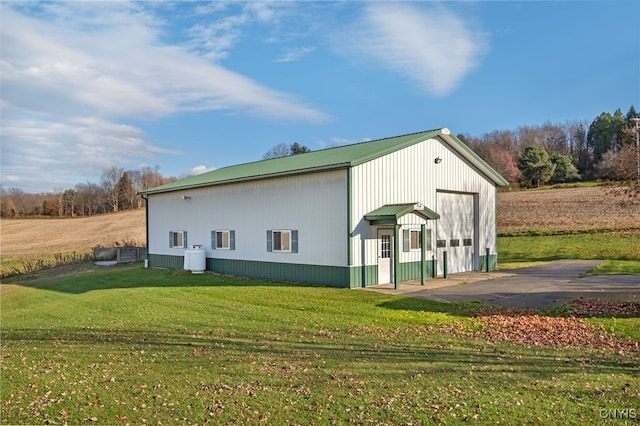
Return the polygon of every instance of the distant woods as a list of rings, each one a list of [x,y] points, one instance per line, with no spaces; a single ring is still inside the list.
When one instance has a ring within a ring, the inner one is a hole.
[[[632,185],[638,180],[636,162],[636,133],[634,119],[638,114],[632,105],[625,116],[619,108],[613,113],[603,112],[591,122],[570,122],[563,124],[555,124],[548,122],[540,126],[521,127],[516,130],[496,131],[477,137],[458,135],[459,138],[467,144],[491,166],[511,183],[516,183],[523,187],[538,187],[543,185],[588,180],[606,180],[628,183]]]
[[[173,181],[178,179],[165,177],[158,172],[159,167],[143,167],[139,169],[129,170],[113,166],[102,171],[100,181],[96,183],[92,182],[80,183],[71,188],[52,193],[34,194],[26,193],[17,188],[1,189],[1,204],[0,213],[2,217],[36,217],[40,216],[63,217],[90,216],[96,214],[136,209],[144,207],[144,200],[136,194],[141,191]]]
[[[552,184],[596,179],[613,181],[624,185],[626,193],[640,199],[640,187],[638,183],[636,141],[634,118],[639,116],[632,105],[625,116],[619,108],[612,114],[604,111],[590,123],[577,121],[561,124],[545,123],[539,126],[524,126],[514,130],[499,130],[477,137],[462,134],[457,137],[467,144],[494,169],[510,182],[525,188]],[[45,194],[28,194],[17,188],[1,189],[1,217],[51,216],[60,217],[88,216],[96,214],[136,209],[144,207],[144,201],[137,192],[177,180],[173,177],[165,177],[158,172],[159,167],[144,167],[134,170],[126,170],[114,166],[102,171],[99,183],[80,183],[71,188]],[[295,143],[288,145],[283,143],[275,146],[263,155],[264,160],[310,152],[308,147]]]

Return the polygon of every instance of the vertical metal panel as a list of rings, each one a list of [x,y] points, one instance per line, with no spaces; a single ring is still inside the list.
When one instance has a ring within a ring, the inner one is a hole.
[[[183,249],[170,249],[166,243],[166,233],[172,230],[187,230],[189,234],[189,244],[201,244],[209,257],[318,265],[346,266],[347,238],[345,231],[347,224],[347,205],[346,170],[339,170],[209,187],[198,188],[167,193],[149,195],[149,249],[151,253],[170,255],[184,255]],[[267,253],[265,232],[270,229],[290,229],[299,231],[298,253]],[[215,229],[226,229],[235,231],[235,250],[213,250],[211,246],[211,232]]]

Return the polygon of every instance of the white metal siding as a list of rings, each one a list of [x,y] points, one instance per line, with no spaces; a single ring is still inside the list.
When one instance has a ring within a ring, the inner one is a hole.
[[[441,217],[437,225],[436,240],[444,241],[445,246],[437,248],[438,274],[442,274],[444,270],[444,258],[443,253],[447,251],[447,268],[449,273],[464,272],[474,270],[477,253],[476,245],[474,194],[466,194],[439,192],[437,196],[437,207]],[[472,239],[471,246],[464,246],[464,239]],[[457,240],[458,246],[453,245],[451,240]]]
[[[377,236],[374,227],[364,220],[364,215],[373,210],[387,204],[419,202],[438,213],[436,195],[438,190],[445,191],[477,194],[478,205],[477,209],[478,217],[477,237],[479,248],[489,247],[492,253],[496,253],[496,224],[495,205],[496,189],[493,183],[439,139],[435,138],[417,144],[385,156],[354,167],[352,171],[352,204],[351,219],[353,227],[351,244],[353,265],[375,265],[377,261],[376,252]],[[401,257],[401,263],[411,259]],[[442,161],[438,164],[434,163],[437,157]],[[436,252],[426,253],[429,257]],[[429,226],[433,226],[433,221],[429,221]]]
[[[149,196],[149,249],[151,254],[182,255],[185,250],[168,248],[168,231],[177,230],[188,230],[188,245],[200,244],[206,249],[208,257],[334,266],[346,266],[347,216],[347,188],[346,171],[342,170],[293,176],[156,194]],[[299,242],[298,253],[270,253],[266,251],[266,231],[274,229],[298,229]],[[235,250],[211,250],[211,231],[217,229],[235,230]],[[185,195],[192,198],[184,199]]]

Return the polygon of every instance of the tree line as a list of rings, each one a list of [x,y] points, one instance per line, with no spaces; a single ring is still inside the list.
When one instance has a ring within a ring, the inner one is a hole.
[[[635,196],[640,196],[640,178],[637,174],[636,129],[633,119],[639,116],[632,105],[625,116],[619,108],[613,113],[603,112],[591,122],[579,121],[556,124],[549,122],[539,126],[524,126],[514,130],[497,130],[478,137],[461,134],[457,137],[468,145],[493,168],[511,183],[518,184],[522,187],[538,187],[546,184],[599,179],[630,183]],[[158,172],[159,166],[128,170],[114,166],[103,170],[99,183],[79,183],[73,188],[46,194],[28,194],[16,188],[5,189],[0,185],[1,217],[53,216],[60,217],[89,216],[95,214],[136,209],[144,207],[144,201],[137,192],[177,180],[175,177],[165,177]],[[311,152],[308,147],[295,143],[276,145],[262,157],[268,159]]]
[[[152,167],[146,166],[139,169],[127,170],[113,166],[102,171],[99,183],[89,182],[76,184],[73,188],[66,189],[52,193],[29,194],[17,188],[4,189],[0,186],[1,200],[0,211],[1,217],[35,217],[39,216],[62,217],[91,216],[91,215],[137,209],[144,206],[144,200],[136,194],[144,190],[177,180],[175,177],[165,177],[158,172],[159,166]]]
[[[633,119],[639,116],[632,105],[625,116],[619,108],[613,113],[603,112],[591,122],[579,121],[556,124],[549,122],[539,126],[524,126],[514,130],[495,131],[479,137],[472,137],[464,134],[457,137],[467,144],[491,166],[510,182],[519,184],[523,187],[536,187],[546,184],[568,182],[582,180],[606,180],[630,182],[637,182],[636,128]]]

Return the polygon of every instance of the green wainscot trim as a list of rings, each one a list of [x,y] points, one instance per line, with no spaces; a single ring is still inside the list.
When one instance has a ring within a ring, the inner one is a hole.
[[[377,265],[366,265],[364,266],[354,266],[350,268],[350,288],[359,288],[377,285],[378,283],[378,269]]]
[[[177,269],[183,269],[184,265],[184,256],[163,255],[153,254],[148,254],[148,266],[156,268]]]
[[[400,263],[399,267],[399,271],[400,281],[406,281],[421,280],[421,270],[422,262],[417,261],[413,262]],[[434,278],[433,267],[433,262],[429,260],[425,262],[425,275],[427,280]]]
[[[490,271],[495,270],[497,269],[498,261],[498,255],[496,254],[491,254],[488,258],[488,270]],[[487,271],[487,256],[482,254],[479,258],[478,263],[479,261],[478,270],[481,271]]]
[[[242,260],[219,259],[207,258],[207,270],[222,274],[265,279],[276,281],[298,282],[308,284],[314,284],[332,287],[349,288],[349,267],[344,267],[282,263]]]
[[[318,265],[312,265],[266,262],[245,260],[237,260],[206,258],[206,270],[212,272],[221,274],[264,279],[278,281],[295,282],[333,287],[350,288],[350,272],[348,267],[337,267]],[[172,269],[184,269],[184,256],[178,256],[149,254],[149,267]]]
[[[345,267],[280,263],[255,261],[206,258],[206,270],[214,273],[280,281],[294,282],[343,288],[358,288],[378,285],[378,266],[374,265]],[[149,254],[148,258],[149,267],[173,269],[183,269],[184,263],[184,256]],[[399,274],[401,281],[417,280],[421,278],[421,262],[399,263]],[[427,280],[433,278],[433,262],[427,261],[425,267]],[[490,264],[495,269],[497,262],[497,254],[490,259]]]
[[[365,266],[355,266],[351,268],[350,284],[350,288],[358,288],[378,285],[378,265],[367,265]],[[399,275],[401,281],[421,280],[421,261],[414,262],[400,263],[399,266]],[[433,278],[433,262],[430,260],[425,263],[425,275],[427,280]]]

